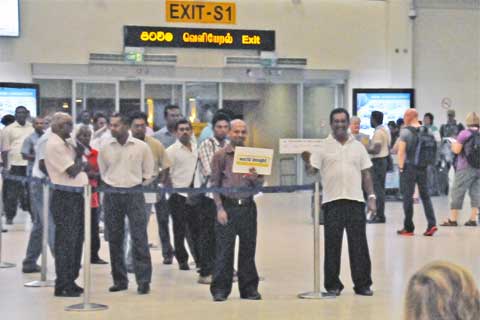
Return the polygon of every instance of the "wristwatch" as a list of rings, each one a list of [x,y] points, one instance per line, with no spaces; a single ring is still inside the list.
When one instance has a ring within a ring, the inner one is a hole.
[[[368,199],[375,199],[376,200],[377,199],[375,194],[370,194],[368,197]]]

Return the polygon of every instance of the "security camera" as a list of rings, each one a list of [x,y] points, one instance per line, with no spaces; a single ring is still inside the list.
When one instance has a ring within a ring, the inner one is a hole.
[[[410,9],[408,13],[409,18],[411,19],[415,19],[417,17],[417,13],[415,9]]]

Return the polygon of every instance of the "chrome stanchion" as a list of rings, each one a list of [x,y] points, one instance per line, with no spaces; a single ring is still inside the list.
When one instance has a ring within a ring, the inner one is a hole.
[[[3,219],[0,214],[0,269],[8,268],[12,268],[16,266],[14,263],[4,262],[2,260],[2,245],[3,223]],[[0,212],[3,212],[3,199],[0,199]],[[2,187],[0,190],[0,198],[2,193],[3,195],[3,184],[2,182]]]
[[[298,294],[298,298],[305,299],[331,299],[337,297],[333,294],[325,293],[321,291],[321,277],[320,268],[321,264],[320,247],[320,228],[319,224],[320,208],[320,199],[319,182],[315,182],[314,203],[314,291]]]
[[[84,279],[84,286],[83,303],[78,304],[69,306],[64,309],[67,311],[97,311],[109,309],[107,305],[98,304],[90,302],[91,276],[91,206],[91,185],[84,186],[84,239],[85,244],[84,249],[84,259],[83,263]]]
[[[49,185],[45,183],[43,186],[43,211],[42,242],[42,248],[41,271],[41,279],[36,281],[29,282],[24,284],[25,287],[54,287],[54,280],[47,280],[47,260],[48,253],[47,251],[48,241],[49,217]]]

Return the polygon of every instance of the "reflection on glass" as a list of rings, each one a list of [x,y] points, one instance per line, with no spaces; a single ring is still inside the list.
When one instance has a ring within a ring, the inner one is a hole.
[[[152,123],[152,127],[155,131],[161,128],[165,125],[164,112],[165,107],[170,104],[175,104],[180,106],[181,102],[182,92],[182,85],[156,84],[151,84],[147,83],[145,86],[145,109],[149,117],[149,123]]]
[[[76,111],[77,117],[84,110],[88,110],[92,115],[98,112],[101,112],[108,116],[112,114],[115,110],[115,84],[111,83],[76,83]]]
[[[120,113],[128,114],[134,111],[140,111],[141,107],[140,102],[141,89],[141,85],[140,81],[120,81],[120,92],[119,90],[120,98]]]
[[[65,112],[71,114],[72,112],[71,104],[72,88],[72,81],[63,79],[35,79],[33,82],[39,84],[40,88],[40,94],[39,115],[45,116],[52,115],[56,112]]]

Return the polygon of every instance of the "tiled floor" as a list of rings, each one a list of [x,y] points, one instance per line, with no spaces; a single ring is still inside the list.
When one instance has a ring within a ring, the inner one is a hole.
[[[401,226],[403,215],[400,202],[387,203],[387,225],[368,225],[368,236],[373,265],[373,275],[375,295],[370,298],[356,296],[352,293],[347,250],[343,251],[342,279],[346,287],[341,297],[332,300],[310,301],[297,299],[296,294],[313,289],[313,260],[312,225],[310,221],[310,198],[308,194],[264,195],[259,199],[259,226],[257,258],[257,266],[264,279],[259,288],[265,300],[253,302],[240,300],[236,287],[227,303],[212,303],[207,286],[196,284],[197,274],[193,271],[179,271],[176,265],[168,266],[161,265],[161,252],[153,249],[154,275],[151,295],[137,296],[135,283],[132,278],[129,291],[115,294],[106,292],[111,283],[109,266],[92,266],[92,301],[109,305],[108,311],[85,313],[64,312],[64,307],[82,300],[53,298],[53,288],[40,289],[24,288],[24,283],[38,278],[38,275],[23,275],[19,266],[24,255],[28,233],[17,230],[4,234],[4,260],[17,263],[17,267],[12,269],[0,269],[0,320],[27,319],[44,320],[67,319],[274,319],[363,319],[402,319],[403,296],[409,276],[416,270],[428,262],[439,259],[445,259],[464,265],[473,272],[476,279],[480,277],[480,229],[463,227],[453,228],[442,228],[432,239],[420,236],[426,226],[421,205],[415,205],[418,234],[410,238],[399,238],[394,231]],[[447,215],[448,200],[444,197],[433,200],[439,222]],[[109,259],[106,244],[102,243],[102,257]],[[151,232],[154,236],[154,220],[152,215]],[[157,237],[151,236],[151,242],[158,242]],[[465,210],[462,217],[466,219],[468,214]],[[50,269],[54,266],[50,258]],[[55,275],[50,271],[50,278]]]

